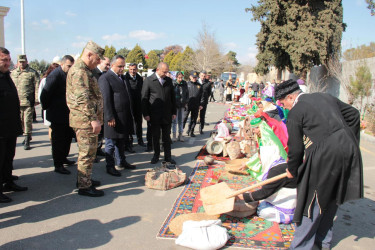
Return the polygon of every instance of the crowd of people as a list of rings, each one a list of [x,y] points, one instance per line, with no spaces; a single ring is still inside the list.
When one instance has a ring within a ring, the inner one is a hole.
[[[125,58],[119,55],[110,58],[104,57],[104,49],[90,40],[77,60],[68,54],[60,60],[54,60],[40,79],[38,73],[29,66],[26,55],[18,55],[15,69],[10,72],[10,52],[5,48],[1,48],[1,82],[7,83],[10,87],[3,93],[13,92],[1,100],[8,103],[19,103],[4,111],[6,120],[2,124],[9,140],[5,141],[4,147],[11,151],[1,151],[0,179],[8,191],[24,191],[28,189],[15,183],[17,176],[12,175],[16,138],[23,132],[25,150],[31,150],[33,114],[36,105],[41,104],[44,125],[48,125],[55,173],[67,175],[72,173],[64,166],[77,163],[68,159],[72,140],[76,140],[79,151],[77,166],[78,172],[77,180],[78,194],[89,196],[104,196],[103,191],[96,189],[102,183],[91,178],[93,164],[99,161],[98,157],[105,156],[107,174],[119,177],[123,169],[136,169],[135,165],[128,163],[124,152],[135,153],[133,146],[135,135],[139,146],[144,147],[146,152],[154,152],[150,163],[155,164],[160,161],[160,150],[164,151],[164,161],[175,164],[171,151],[171,144],[177,141],[184,142],[184,128],[188,121],[187,136],[195,137],[194,130],[199,118],[199,133],[203,134],[208,99],[213,96],[211,76],[204,71],[198,72],[190,71],[188,83],[184,79],[184,72],[177,72],[175,79],[170,74],[168,64],[161,62],[150,76],[146,78],[138,74],[137,64],[131,63],[125,73]],[[12,200],[0,190],[0,202],[9,202]],[[143,139],[143,119],[147,122],[146,144]],[[6,116],[10,111],[12,116]]]

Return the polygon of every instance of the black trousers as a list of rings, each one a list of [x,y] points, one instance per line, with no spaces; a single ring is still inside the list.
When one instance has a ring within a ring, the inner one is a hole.
[[[203,130],[205,123],[205,117],[207,108],[207,104],[204,104],[202,109],[200,111],[200,130]]]
[[[162,139],[164,150],[164,159],[166,160],[170,160],[171,158],[171,140],[170,136],[171,130],[171,124],[157,124],[151,123],[152,135],[154,154],[155,158],[160,156],[160,131],[162,135]]]
[[[191,114],[190,121],[188,127],[189,125],[188,129],[189,131],[194,132],[194,129],[196,125],[199,111],[199,107],[193,107],[195,108],[190,108],[186,111],[183,123],[183,127],[185,128],[186,123],[188,119],[190,112]]]
[[[65,124],[51,123],[51,127],[52,131],[51,135],[52,155],[55,167],[56,166],[61,165],[65,159],[66,159],[69,154],[70,149],[71,141],[72,140],[74,131],[73,130],[69,125],[70,124]]]
[[[135,127],[136,125],[135,130],[138,142],[139,143],[142,138],[142,124],[143,118],[141,113],[134,113],[134,117]],[[131,144],[133,141],[133,135],[129,134],[130,142]]]
[[[152,133],[151,124],[148,120],[147,125],[147,130],[146,134],[147,140],[147,145],[148,147],[152,147]]]
[[[214,92],[211,92],[210,96],[209,101],[213,101],[211,100],[216,101],[214,97]]]
[[[17,137],[9,137],[5,138],[0,138],[0,193],[2,193],[2,191],[3,183],[12,182],[12,177],[13,161],[15,154],[16,143]]]

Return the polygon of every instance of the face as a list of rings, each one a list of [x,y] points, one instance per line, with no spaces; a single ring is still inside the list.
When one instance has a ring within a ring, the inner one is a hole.
[[[90,52],[88,54],[88,65],[87,65],[90,70],[94,69],[99,64],[101,60],[99,56],[97,54]]]
[[[109,58],[105,57],[105,59],[100,61],[99,68],[103,71],[108,71],[110,67],[110,62]]]
[[[129,66],[129,71],[128,71],[131,76],[135,76],[137,74],[138,70],[136,65],[132,66]]]
[[[0,72],[4,73],[8,72],[10,65],[11,60],[10,55],[5,54],[1,52],[0,53]]]
[[[201,72],[199,76],[201,80],[204,80],[206,76],[206,74],[202,73]]]
[[[160,77],[161,78],[165,78],[169,72],[169,67],[166,65],[162,64],[160,68],[157,68],[156,72],[157,72]]]
[[[181,82],[183,78],[182,74],[179,74],[176,79],[177,79],[177,82]]]
[[[263,108],[263,104],[259,104],[258,106],[258,110],[263,111],[264,107]]]
[[[280,100],[281,105],[286,109],[291,110],[293,106],[294,100],[295,98],[291,95],[287,95],[285,98],[281,99]]]
[[[73,66],[74,63],[69,60],[66,60],[65,62],[61,64],[61,66],[62,70],[66,73],[68,73],[69,69]]]
[[[115,73],[119,75],[124,73],[123,72],[125,67],[125,60],[123,59],[119,58],[114,62],[116,63],[112,64],[111,68]]]
[[[19,65],[22,70],[26,68],[28,63],[26,62],[28,61],[21,61],[23,62],[18,62]]]
[[[260,139],[261,135],[261,132],[259,128],[260,127],[256,127],[254,128],[253,129],[253,134],[258,136]]]
[[[205,79],[210,80],[211,79],[211,75],[208,75],[208,73],[205,77]]]

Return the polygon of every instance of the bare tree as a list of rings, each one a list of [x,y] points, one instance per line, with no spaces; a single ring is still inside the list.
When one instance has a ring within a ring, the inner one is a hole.
[[[213,32],[210,32],[204,23],[202,29],[198,34],[198,36],[196,40],[197,44],[196,46],[196,50],[193,57],[192,64],[193,68],[198,71],[203,70],[210,71],[218,73],[222,71],[226,64],[227,59],[222,52],[221,47],[217,41]]]

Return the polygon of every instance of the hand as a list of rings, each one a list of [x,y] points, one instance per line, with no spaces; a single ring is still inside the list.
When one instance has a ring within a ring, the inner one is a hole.
[[[202,110],[203,108],[203,106],[199,106],[199,110]]]
[[[108,121],[108,126],[113,127],[117,126],[116,125],[115,119],[111,119],[113,120]]]
[[[35,106],[39,105],[40,103],[39,102],[35,102],[34,105]]]
[[[243,194],[238,194],[240,195],[236,196],[236,200],[244,200]]]
[[[294,178],[292,174],[290,173],[288,169],[286,169],[288,179],[289,178]]]
[[[246,170],[247,168],[247,166],[244,162],[239,169],[240,170]]]
[[[172,120],[175,120],[176,119],[176,115],[172,115]]]
[[[101,130],[101,124],[99,120],[94,120],[96,121],[92,121],[91,124],[91,125],[93,129],[93,133],[95,134],[99,134]]]
[[[147,121],[150,121],[150,116],[146,116],[143,118]]]

